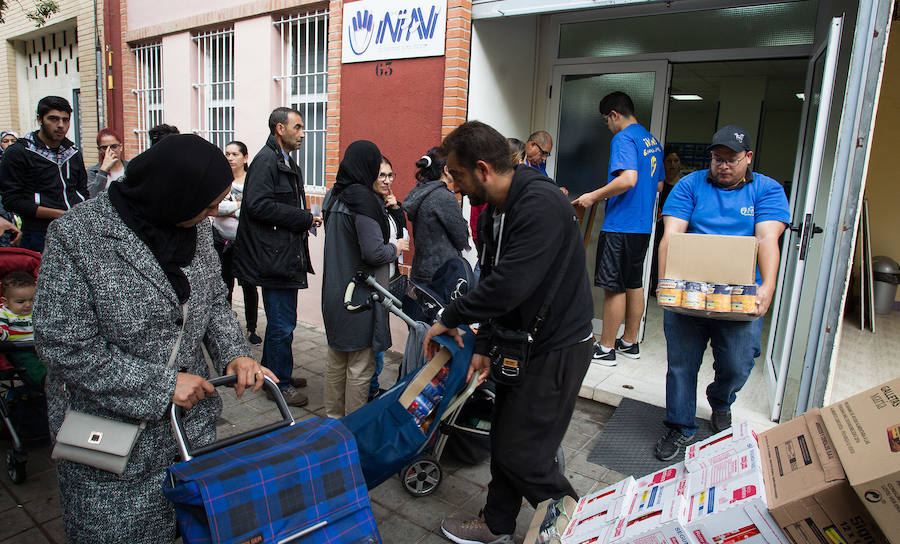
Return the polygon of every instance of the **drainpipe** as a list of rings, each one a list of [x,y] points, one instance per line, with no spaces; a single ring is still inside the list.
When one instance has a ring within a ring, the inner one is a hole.
[[[104,126],[104,105],[103,101],[104,89],[104,83],[103,56],[99,33],[99,29],[97,12],[98,8],[98,0],[93,0],[94,22],[95,52],[96,88],[97,110],[97,124],[98,130]]]

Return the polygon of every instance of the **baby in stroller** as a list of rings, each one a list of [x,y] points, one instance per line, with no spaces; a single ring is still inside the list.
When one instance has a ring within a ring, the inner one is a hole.
[[[6,470],[13,483],[24,482],[26,457],[23,441],[37,441],[46,439],[49,435],[47,419],[46,402],[43,391],[46,368],[35,352],[33,344],[32,305],[35,289],[35,278],[40,265],[40,254],[25,249],[0,247],[0,333],[0,416],[12,443],[6,455]]]

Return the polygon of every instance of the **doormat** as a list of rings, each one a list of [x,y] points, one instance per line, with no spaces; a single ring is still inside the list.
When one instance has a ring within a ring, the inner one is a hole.
[[[676,457],[668,461],[659,461],[654,454],[656,443],[668,429],[663,425],[666,409],[624,397],[601,433],[594,447],[587,457],[588,462],[600,465],[620,473],[638,478],[683,460],[683,451]],[[692,442],[703,440],[713,434],[708,422],[698,418],[699,427]]]

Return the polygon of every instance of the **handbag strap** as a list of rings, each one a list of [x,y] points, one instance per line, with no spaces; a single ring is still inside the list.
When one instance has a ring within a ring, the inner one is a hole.
[[[560,263],[559,270],[554,280],[549,289],[546,293],[541,307],[535,317],[530,332],[533,337],[537,336],[539,330],[546,318],[550,308],[552,300],[561,284],[574,249],[575,243],[570,240],[564,258]]]

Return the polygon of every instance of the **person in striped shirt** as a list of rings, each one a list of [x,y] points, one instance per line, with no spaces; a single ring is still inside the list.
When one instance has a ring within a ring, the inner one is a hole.
[[[32,311],[36,282],[35,278],[25,271],[14,271],[4,276],[0,285],[2,292],[0,299],[0,342],[8,342],[17,343],[34,341],[34,330],[32,322]],[[46,374],[46,369],[42,362],[34,351],[8,353],[7,357],[14,366],[23,370],[27,379],[35,385],[42,385]]]

